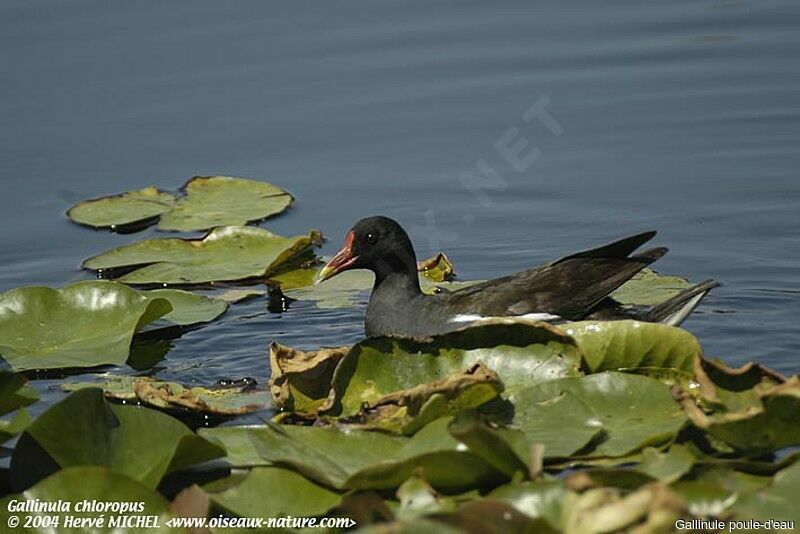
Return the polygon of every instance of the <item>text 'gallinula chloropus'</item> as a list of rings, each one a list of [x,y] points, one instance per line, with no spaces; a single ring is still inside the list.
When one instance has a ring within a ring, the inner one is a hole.
[[[343,248],[326,264],[319,274],[318,283],[350,269],[369,269],[376,275],[366,314],[366,335],[370,337],[388,335],[414,337],[434,335],[496,317],[517,317],[554,322],[589,319],[631,318],[630,311],[626,316],[608,296],[638,272],[668,252],[664,246],[633,254],[635,250],[654,236],[656,231],[645,232],[622,239],[601,247],[573,254],[543,265],[458,290],[428,295],[421,291],[414,248],[406,232],[396,221],[380,215],[359,220],[347,234]],[[676,325],[681,323],[711,289],[719,284],[712,280],[707,280],[658,305],[636,313],[633,318]]]

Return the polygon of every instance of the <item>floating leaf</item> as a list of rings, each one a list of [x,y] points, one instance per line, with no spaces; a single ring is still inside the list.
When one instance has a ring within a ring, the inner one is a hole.
[[[561,527],[568,512],[564,508],[564,504],[567,499],[574,497],[573,492],[566,487],[562,480],[547,480],[545,481],[529,481],[507,484],[496,489],[489,493],[488,498],[501,500],[512,506],[520,512],[525,514],[532,518],[542,518],[555,527]]]
[[[400,504],[397,514],[398,519],[405,521],[411,520],[426,515],[455,510],[455,502],[451,499],[444,498],[421,477],[414,476],[401,484],[396,493],[398,499]]]
[[[269,183],[243,178],[220,176],[205,177],[199,176],[189,180],[182,188],[184,196],[180,198],[152,187],[111,196],[80,202],[68,210],[67,216],[77,223],[93,227],[118,229],[137,224],[144,226],[151,224],[160,216],[159,230],[188,231],[204,230],[219,226],[242,225],[267,218],[286,210],[294,200],[291,195]]]
[[[285,346],[273,341],[270,346],[270,366],[271,374],[270,385],[273,398],[277,407],[303,414],[313,414],[327,400],[331,387],[331,382],[335,368],[347,352],[350,347],[327,348],[305,352]]]
[[[667,387],[659,382],[644,376],[612,372],[604,372],[583,377],[563,378],[542,383],[513,392],[509,397],[515,408],[513,423],[523,429],[532,441],[544,443],[546,456],[575,453],[575,447],[594,437],[593,433],[603,430],[600,440],[588,456],[625,456],[646,446],[664,443],[673,438],[686,421],[680,405],[674,401]]]
[[[39,400],[39,393],[27,383],[24,375],[0,372],[0,416],[16,411],[15,415],[10,419],[0,421],[0,444],[4,443],[25,429],[32,420],[23,408]]]
[[[437,255],[419,262],[417,267],[421,276],[433,282],[443,282],[450,279],[454,274],[454,269],[452,264],[444,253],[438,253]]]
[[[70,208],[67,213],[68,217],[77,223],[97,228],[115,228],[153,219],[173,209],[177,201],[176,197],[153,187],[147,187],[142,189],[81,202]]]
[[[128,356],[132,338],[135,331],[172,311],[169,301],[160,297],[148,297],[122,284],[105,281],[86,281],[69,285],[59,289],[44,287],[28,287],[11,290],[0,294],[0,354],[14,370],[90,367],[108,364],[124,364]]]
[[[683,406],[693,424],[738,450],[752,454],[773,452],[789,446],[800,445],[800,377],[795,376],[785,382],[765,390],[756,392],[757,396],[748,403],[738,402],[733,409],[719,409],[707,415],[690,396],[683,399]]]
[[[504,389],[498,375],[478,361],[471,367],[462,372],[453,374],[443,379],[387,394],[373,401],[363,403],[358,413],[350,417],[340,418],[339,422],[411,435],[425,425],[445,415],[452,415],[463,409],[476,408],[495,398]]]
[[[261,220],[285,211],[294,200],[290,194],[268,183],[249,179],[221,176],[203,177],[199,176],[191,179],[183,187],[186,196],[178,201],[174,209],[162,215],[159,224],[159,230],[182,231],[190,231],[203,230],[215,227],[233,225],[243,225],[253,221]]]
[[[692,283],[682,277],[662,275],[650,269],[645,268],[611,294],[611,298],[624,305],[641,306],[651,306],[659,304],[675,296],[683,290],[693,287]]]
[[[178,326],[185,326],[194,324],[210,322],[226,312],[228,308],[228,303],[220,299],[208,297],[187,291],[175,289],[158,289],[150,291],[141,291],[143,295],[152,300],[160,298],[168,301],[172,307],[171,311],[162,318]]]
[[[314,230],[309,235],[284,238],[257,227],[229,226],[214,229],[202,239],[164,238],[149,239],[115,248],[86,260],[83,264],[86,269],[101,270],[128,267],[138,267],[117,279],[122,282],[136,284],[198,284],[216,281],[235,281],[253,278],[265,278],[287,266],[302,255],[310,253],[313,245],[321,236]]]
[[[773,530],[786,530],[793,529],[800,521],[800,511],[797,505],[797,497],[800,492],[800,463],[796,463],[777,473],[769,487],[762,490],[744,493],[737,501],[733,509],[737,520],[750,520],[773,521]],[[774,524],[779,521],[783,524]],[[790,520],[793,524],[789,525]]]
[[[172,382],[157,380],[150,377],[140,377],[105,375],[100,382],[67,383],[61,387],[67,391],[76,391],[88,388],[102,388],[105,396],[112,399],[139,402],[156,408],[165,409],[185,410],[222,416],[240,415],[264,410],[270,406],[269,397],[266,391],[257,389],[253,380],[239,381],[228,384],[211,387],[187,386]]]
[[[141,407],[109,404],[103,397],[102,390],[93,388],[75,392],[45,411],[28,427],[14,451],[11,463],[11,478],[18,487],[27,487],[59,468],[82,465],[99,465],[125,475],[151,488],[155,488],[166,473],[224,455],[223,450],[195,434],[176,419],[156,411]]]
[[[504,480],[503,476],[478,456],[466,450],[447,432],[448,418],[443,418],[426,426],[410,438],[406,438],[367,430],[314,427],[269,424],[262,427],[224,427],[201,430],[201,435],[217,441],[227,449],[227,460],[235,467],[245,467],[274,465],[289,468],[324,486],[343,489],[389,489],[396,488],[419,470],[430,484],[442,491],[456,491],[496,484]]]
[[[645,448],[642,452],[642,462],[635,467],[634,469],[651,477],[667,483],[673,482],[679,479],[691,470],[698,460],[687,448],[681,445],[672,445],[667,452],[663,452],[651,447]]]
[[[214,485],[207,486],[206,490],[210,495],[213,502],[228,512],[240,517],[281,517],[288,516],[311,517],[323,515],[332,508],[340,504],[343,496],[316,484],[296,473],[285,469],[270,467],[258,467],[253,469],[237,484],[218,492],[213,491]]]
[[[586,321],[563,324],[558,326],[575,339],[583,353],[585,361],[592,372],[641,368],[670,368],[688,372],[692,371],[695,357],[703,353],[700,344],[692,334],[680,328],[659,324],[628,320],[619,321]]]
[[[473,326],[423,340],[392,338],[374,338],[363,341],[354,346],[340,364],[334,376],[334,387],[336,398],[332,413],[346,415],[357,414],[363,402],[373,403],[386,394],[411,388],[423,383],[439,380],[469,367],[480,361],[498,374],[508,390],[559,377],[577,375],[581,355],[571,338],[547,324],[507,320],[498,321]]]
[[[165,524],[171,516],[168,501],[153,489],[120,473],[99,466],[76,466],[61,470],[18,495],[9,495],[0,502],[0,519],[3,525],[13,525],[12,517],[18,518],[21,527],[27,524],[42,524],[39,528],[20,528],[25,532],[37,533],[66,532],[74,531],[144,533],[152,532],[156,525],[160,525],[159,532],[182,532],[182,529],[171,529]],[[65,503],[70,505],[68,510],[33,512],[21,512],[10,510],[15,504],[32,503]],[[97,512],[91,507],[92,503],[115,503],[115,507],[107,511]],[[83,522],[83,528],[66,528],[65,520],[69,516],[76,526]],[[90,503],[81,509],[74,505],[81,502]],[[102,527],[98,521],[101,516],[103,520]],[[108,525],[120,525],[116,529]],[[121,511],[124,504],[126,509]]]

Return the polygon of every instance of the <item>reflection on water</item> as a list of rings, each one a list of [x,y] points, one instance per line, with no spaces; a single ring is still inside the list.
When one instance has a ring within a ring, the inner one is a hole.
[[[685,325],[699,336],[709,354],[737,363],[756,357],[785,372],[797,372],[800,244],[798,234],[800,115],[800,5],[793,1],[749,2],[698,1],[584,4],[510,2],[406,3],[388,8],[369,2],[224,3],[193,0],[168,4],[12,1],[0,5],[0,60],[7,75],[0,87],[0,175],[7,191],[0,198],[4,224],[0,229],[0,290],[28,284],[59,285],[91,276],[79,270],[81,260],[107,248],[158,233],[153,229],[129,236],[95,232],[69,224],[62,214],[74,201],[152,184],[166,189],[196,174],[228,174],[267,179],[293,192],[298,202],[289,213],[264,225],[289,236],[320,227],[330,238],[324,252],[331,253],[355,219],[375,212],[395,217],[410,227],[421,258],[445,249],[464,279],[497,276],[648,228],[660,229],[656,242],[672,250],[658,265],[665,272],[724,282]],[[361,334],[365,298],[353,309],[321,309],[301,300],[280,313],[270,312],[263,298],[238,305],[222,320],[167,342],[137,342],[129,374],[153,364],[159,377],[198,383],[242,376],[267,377],[267,344],[274,339],[304,348],[355,342]],[[528,112],[542,101],[551,120]],[[57,381],[41,380],[44,389]]]

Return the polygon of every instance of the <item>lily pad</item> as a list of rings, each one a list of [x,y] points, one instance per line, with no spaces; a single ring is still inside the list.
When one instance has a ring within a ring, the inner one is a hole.
[[[567,488],[562,480],[547,480],[543,481],[528,481],[513,483],[501,486],[490,493],[487,497],[504,501],[516,509],[532,518],[542,518],[555,527],[562,527],[568,511],[564,507],[565,501],[573,496],[573,492]]]
[[[44,287],[28,287],[11,290],[0,294],[0,354],[10,367],[15,370],[68,368],[73,367],[90,367],[108,364],[120,365],[126,362],[134,332],[172,311],[171,303],[166,298],[147,296],[124,285],[105,281],[89,281],[72,284],[60,289]]]
[[[624,305],[635,306],[651,306],[659,304],[675,296],[682,291],[693,286],[691,282],[683,278],[675,276],[662,275],[650,269],[645,268],[611,294],[611,298]]]
[[[144,225],[160,216],[159,229],[167,231],[195,231],[230,225],[244,225],[250,222],[262,220],[285,211],[294,201],[290,194],[269,183],[248,179],[223,176],[198,176],[189,180],[182,188],[184,195],[180,198],[152,187],[116,195],[109,196],[78,203],[67,212],[68,217],[77,223],[97,228],[110,228],[115,229],[138,223]]]
[[[166,299],[172,307],[172,311],[165,315],[162,319],[179,326],[186,326],[201,323],[211,322],[226,312],[228,308],[228,303],[222,299],[212,298],[187,291],[176,289],[159,289],[140,292],[149,299]]]
[[[266,409],[271,405],[267,391],[256,389],[252,381],[210,387],[196,386],[187,386],[172,382],[157,380],[150,377],[140,377],[104,375],[99,382],[70,383],[62,385],[62,389],[69,391],[76,391],[88,388],[102,388],[106,398],[138,402],[155,408],[164,409],[185,410],[222,416],[231,416],[252,413]]]
[[[800,463],[796,463],[791,466],[777,473],[769,487],[762,490],[745,493],[737,501],[733,509],[737,519],[742,520],[757,519],[763,521],[782,521],[784,525],[773,525],[774,530],[784,530],[793,529],[800,521],[800,511],[797,505],[797,496],[800,491]],[[794,522],[791,526],[784,522]]]
[[[442,491],[458,491],[503,482],[504,476],[479,457],[465,449],[447,430],[449,418],[443,418],[426,426],[411,438],[407,438],[366,430],[267,424],[262,427],[224,427],[200,430],[201,435],[217,441],[228,451],[227,460],[235,467],[267,466],[272,465],[289,468],[324,486],[341,489],[395,489],[416,472],[420,472],[431,485]]]
[[[169,502],[153,489],[120,473],[99,466],[76,466],[61,470],[18,495],[9,495],[0,502],[0,519],[3,525],[13,525],[12,517],[19,520],[19,525],[24,526],[29,520],[36,525],[32,518],[39,516],[42,527],[20,529],[26,532],[36,533],[69,532],[110,532],[145,533],[152,532],[154,527],[146,528],[146,520],[156,521],[160,526],[159,532],[182,532],[177,529],[170,529],[166,524],[170,517]],[[56,511],[26,512],[11,510],[10,507],[27,503],[70,503],[69,510]],[[112,511],[101,512],[77,510],[75,504],[84,501],[90,503],[113,503],[118,507]],[[113,524],[126,525],[123,521],[137,518],[142,515],[142,528],[134,525],[123,528],[108,526]],[[69,515],[76,525],[85,520],[82,528],[66,528],[65,520]],[[129,506],[125,511],[121,511],[122,504]],[[97,520],[103,516],[102,527]],[[47,521],[55,520],[59,521],[54,524]],[[151,520],[145,516],[154,516]]]
[[[433,282],[443,282],[450,279],[455,273],[453,265],[444,253],[438,253],[437,255],[419,262],[417,267],[420,275]]]
[[[4,443],[25,429],[32,419],[23,408],[39,400],[39,393],[28,384],[24,376],[20,374],[0,373],[0,417],[16,411],[15,415],[10,419],[0,420],[0,444]]]
[[[340,363],[332,380],[336,396],[331,413],[337,415],[355,415],[363,403],[373,403],[384,395],[411,388],[423,383],[439,380],[470,367],[479,361],[497,373],[508,391],[524,386],[564,376],[575,376],[579,374],[580,352],[570,337],[543,323],[506,320],[497,320],[423,340],[392,338],[374,338],[365,340],[355,345]]]
[[[93,388],[74,392],[39,416],[26,430],[14,451],[11,462],[11,478],[17,487],[27,487],[59,468],[84,465],[102,466],[138,481],[150,488],[155,488],[166,473],[222,456],[224,452],[221,448],[196,435],[178,420],[154,410],[135,406],[108,404],[100,389]]]
[[[285,346],[273,341],[270,346],[270,367],[271,373],[270,386],[275,404],[278,408],[302,414],[314,414],[327,400],[334,371],[339,362],[348,351],[350,347],[326,348],[307,352]]]
[[[687,420],[680,405],[673,400],[668,387],[653,379],[643,376],[614,372],[605,372],[583,377],[563,378],[537,384],[514,392],[508,397],[515,407],[513,423],[527,433],[532,441],[545,443],[545,455],[576,453],[573,448],[594,438],[593,432],[603,431],[592,450],[583,455],[620,457],[633,453],[646,446],[662,444],[673,438]]]
[[[149,239],[115,248],[83,261],[84,268],[98,270],[129,268],[135,269],[119,277],[118,281],[134,284],[199,284],[217,281],[237,281],[254,278],[265,278],[286,268],[295,260],[311,252],[313,246],[321,237],[318,231],[312,231],[308,236],[282,237],[260,228],[241,226],[229,226],[215,229],[201,239],[165,238]]]
[[[97,228],[108,228],[115,229],[120,226],[124,226],[153,219],[173,209],[177,202],[177,197],[153,187],[147,187],[142,189],[81,202],[70,208],[67,213],[68,217],[75,222],[84,225]]]
[[[679,328],[665,325],[629,320],[619,321],[586,321],[563,324],[558,327],[575,339],[583,354],[588,367],[593,372],[642,368],[669,368],[687,372],[692,372],[695,358],[703,353],[698,341],[691,333]]]
[[[178,201],[173,210],[161,216],[159,230],[184,231],[206,230],[213,227],[233,225],[243,225],[249,222],[268,218],[284,211],[292,204],[293,199],[290,194],[269,183],[249,179],[220,176],[205,177],[199,176],[191,179],[183,187],[186,196]]]
[[[236,485],[217,492],[213,491],[213,484],[205,488],[214,503],[228,512],[240,517],[281,517],[288,516],[311,517],[323,515],[342,501],[341,495],[314,483],[293,471],[271,467],[258,467],[253,469]]]

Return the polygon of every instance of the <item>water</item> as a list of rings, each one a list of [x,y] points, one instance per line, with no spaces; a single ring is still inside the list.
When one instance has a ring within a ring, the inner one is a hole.
[[[171,190],[194,174],[224,174],[269,180],[290,190],[298,200],[292,211],[265,224],[271,230],[289,236],[319,227],[330,239],[323,252],[332,254],[355,219],[379,212],[399,219],[410,229],[420,256],[446,250],[463,278],[494,277],[647,228],[660,229],[656,243],[673,249],[658,265],[662,272],[723,281],[685,326],[699,336],[708,354],[735,364],[756,358],[787,374],[800,371],[797,313],[800,309],[799,167],[800,160],[800,4],[792,1],[713,1],[564,3],[410,2],[379,6],[372,2],[139,2],[121,3],[16,1],[0,4],[0,118],[0,211],[0,290],[31,284],[61,285],[93,276],[78,269],[82,259],[113,246],[158,234],[153,230],[129,236],[95,232],[69,224],[62,213],[77,200],[153,184]],[[274,339],[303,348],[350,343],[360,338],[365,302],[352,309],[319,310],[310,302],[297,302],[284,314],[272,314],[261,300],[240,305],[218,322],[180,337],[153,371],[159,377],[206,384],[221,378],[268,375],[267,344]],[[464,187],[461,176],[476,173],[481,159],[501,177],[484,189]],[[494,145],[510,146],[525,138],[524,162],[504,158]],[[37,381],[49,403],[61,397],[52,380]]]

